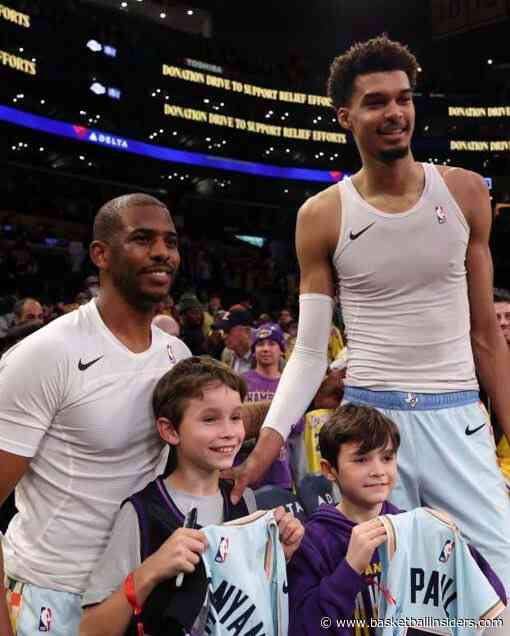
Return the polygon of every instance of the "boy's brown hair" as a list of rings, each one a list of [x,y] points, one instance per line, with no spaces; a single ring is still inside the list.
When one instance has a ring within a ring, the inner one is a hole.
[[[372,407],[350,404],[338,407],[329,421],[324,424],[319,433],[319,445],[322,458],[328,461],[332,467],[336,468],[341,445],[350,442],[355,442],[360,444],[358,455],[364,455],[375,449],[384,448],[390,443],[396,453],[400,444],[400,435],[396,424],[390,419]]]
[[[411,88],[415,88],[418,69],[418,63],[414,55],[409,51],[407,47],[398,42],[390,40],[385,34],[364,42],[360,42],[355,44],[343,54],[336,57],[330,67],[330,73],[327,85],[327,92],[333,106],[336,110],[347,105],[352,97],[355,80],[357,76],[370,73],[400,70],[405,72],[409,79]]]
[[[190,399],[203,397],[203,393],[205,389],[219,385],[224,385],[239,393],[242,402],[246,398],[247,388],[244,379],[232,371],[225,365],[211,358],[203,358],[194,356],[178,362],[173,368],[160,378],[154,390],[152,402],[155,418],[166,417],[177,429],[181,422],[187,405]]]

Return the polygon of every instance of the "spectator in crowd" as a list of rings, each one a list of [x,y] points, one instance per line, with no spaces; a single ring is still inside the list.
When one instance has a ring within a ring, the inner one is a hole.
[[[496,318],[505,338],[506,342],[510,347],[510,292],[505,289],[494,288],[494,306],[496,313]]]
[[[219,294],[214,293],[210,295],[208,304],[207,309],[204,313],[203,330],[206,337],[209,335],[212,326],[214,322],[219,316],[219,312],[222,312],[221,298]]]
[[[284,332],[287,333],[289,326],[295,319],[290,308],[286,307],[280,311],[278,319],[278,323]]]
[[[15,325],[18,326],[28,321],[40,321],[42,325],[44,315],[43,314],[43,308],[39,301],[33,298],[23,298],[14,304]]]
[[[89,295],[92,299],[93,298],[97,297],[99,293],[99,280],[97,276],[91,275],[85,279],[85,290]]]
[[[198,356],[207,353],[206,344],[206,340],[203,331],[203,327],[204,313],[199,299],[193,294],[186,293],[181,296],[179,303],[181,318],[181,331],[180,329],[181,338],[187,345],[193,354]]]
[[[252,362],[251,339],[252,330],[251,326],[253,321],[251,313],[238,305],[233,308],[228,312],[224,316],[214,323],[214,328],[221,330],[226,334],[225,342],[226,346],[222,354],[222,361],[237,373],[242,374],[248,371],[252,368]]]
[[[280,362],[285,350],[284,334],[279,325],[272,323],[267,323],[259,327],[253,334],[252,349],[256,365],[254,369],[243,374],[248,389],[247,402],[271,401],[274,395],[281,375]],[[292,472],[289,457],[288,443],[283,446],[279,456],[273,463],[261,481],[257,483],[256,487],[272,484],[287,489],[292,488]],[[236,464],[244,461],[253,447],[252,440],[248,440],[236,459]],[[302,419],[293,428],[291,436],[299,436],[302,432],[304,423]]]
[[[510,294],[509,290],[494,288],[494,306],[498,323],[502,331],[508,346],[510,349]],[[498,462],[504,476],[507,487],[510,491],[510,445],[508,440],[505,435],[502,435],[498,423],[494,421],[494,415],[489,401],[488,405],[497,441],[497,450]]]

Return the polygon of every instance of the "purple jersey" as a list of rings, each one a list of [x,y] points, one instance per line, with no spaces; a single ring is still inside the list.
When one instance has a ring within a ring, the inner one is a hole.
[[[280,451],[280,455],[271,465],[261,481],[254,485],[255,489],[266,485],[274,485],[288,489],[292,488],[292,475],[290,467],[288,446],[285,444]],[[242,376],[246,382],[248,390],[246,402],[255,402],[268,400],[272,400],[277,388],[279,382],[279,378],[271,379],[263,376],[253,370],[246,373]],[[234,464],[237,465],[246,459],[251,449],[242,448],[236,458]],[[299,434],[303,431],[304,425],[304,421],[302,418],[297,424],[293,426],[291,434]]]

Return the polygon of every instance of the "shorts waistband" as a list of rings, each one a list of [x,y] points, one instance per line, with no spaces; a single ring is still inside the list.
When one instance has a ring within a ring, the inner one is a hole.
[[[468,405],[479,401],[479,392],[474,390],[440,393],[422,393],[398,391],[376,391],[355,387],[345,386],[343,399],[354,404],[365,405],[392,410],[436,410]]]

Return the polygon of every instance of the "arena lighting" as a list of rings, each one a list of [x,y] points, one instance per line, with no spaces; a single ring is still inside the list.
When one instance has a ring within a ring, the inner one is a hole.
[[[0,120],[19,126],[40,131],[54,135],[130,153],[143,156],[151,157],[158,160],[197,166],[213,169],[238,172],[257,176],[289,180],[293,180],[335,183],[349,175],[343,172],[301,168],[285,167],[214,156],[186,151],[182,151],[153,144],[146,143],[83,126],[55,120],[5,106],[0,104]]]

